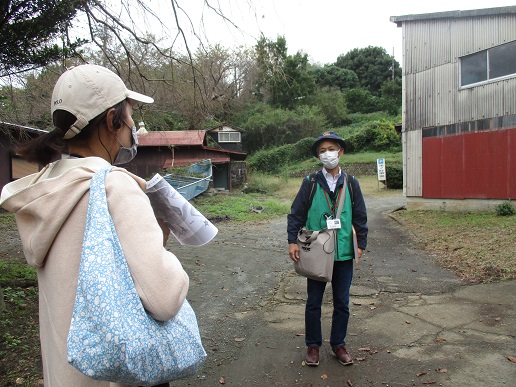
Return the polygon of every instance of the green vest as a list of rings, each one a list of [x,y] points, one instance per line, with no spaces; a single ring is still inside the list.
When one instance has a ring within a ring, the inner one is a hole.
[[[342,193],[346,192],[346,197],[340,219],[341,221],[341,228],[337,230],[337,243],[335,251],[335,261],[341,261],[348,260],[354,258],[354,253],[352,231],[352,204],[350,199],[350,195],[347,184]],[[316,184],[316,189],[311,206],[308,211],[306,225],[307,230],[320,230],[327,227],[326,219],[326,215],[332,215],[334,218],[337,212],[338,200],[332,201],[330,197],[319,184]],[[335,209],[333,212],[330,206]]]

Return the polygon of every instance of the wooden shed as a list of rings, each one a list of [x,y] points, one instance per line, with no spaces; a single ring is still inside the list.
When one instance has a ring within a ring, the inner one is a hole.
[[[516,6],[399,16],[394,16],[389,19],[402,28],[403,50],[403,117],[402,128],[404,179],[404,190],[409,208],[468,210],[490,210],[503,201],[516,198],[516,83]]]
[[[207,159],[211,160],[213,167],[213,187],[221,189],[230,190],[234,187],[242,185],[246,179],[246,161],[247,153],[241,151],[222,148],[219,144],[211,140],[206,130],[189,130],[187,131],[153,131],[138,135],[138,153],[134,160],[123,166],[130,171],[144,178],[150,178],[155,174],[169,168],[185,166]]]

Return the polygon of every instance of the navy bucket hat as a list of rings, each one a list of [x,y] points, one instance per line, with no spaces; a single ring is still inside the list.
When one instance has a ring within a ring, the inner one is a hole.
[[[316,157],[318,157],[318,147],[320,143],[321,142],[325,140],[329,140],[337,142],[345,151],[346,144],[344,140],[337,134],[334,132],[329,131],[331,132],[324,132],[319,135],[317,139],[312,146],[311,151],[312,149],[312,154]]]

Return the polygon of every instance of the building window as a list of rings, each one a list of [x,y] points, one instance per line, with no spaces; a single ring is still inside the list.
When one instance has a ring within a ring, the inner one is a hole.
[[[228,142],[235,143],[240,143],[241,141],[241,133],[239,132],[218,132],[218,142],[223,143],[230,143]]]
[[[461,86],[467,86],[506,77],[512,77],[516,76],[516,41],[508,43],[485,50],[469,55],[460,58],[460,74]]]

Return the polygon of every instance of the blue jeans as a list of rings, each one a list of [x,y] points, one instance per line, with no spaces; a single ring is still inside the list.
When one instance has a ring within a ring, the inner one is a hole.
[[[349,303],[350,289],[353,273],[353,259],[343,261],[335,261],[334,265],[332,278],[333,304],[334,308],[333,310],[330,343],[332,347],[340,345],[345,345],[345,340],[349,318]],[[322,301],[326,285],[326,282],[307,279],[307,299],[305,311],[305,342],[307,346],[322,346],[321,311]]]

